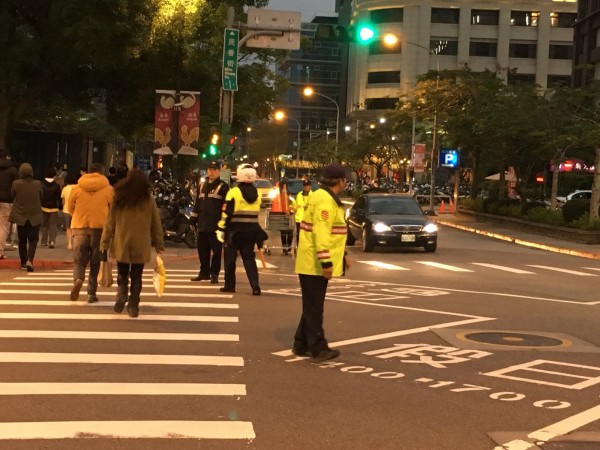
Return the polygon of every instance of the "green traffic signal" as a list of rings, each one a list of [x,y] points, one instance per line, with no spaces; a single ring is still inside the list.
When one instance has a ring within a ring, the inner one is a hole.
[[[218,148],[217,145],[213,144],[210,144],[208,148],[209,150],[209,154],[213,156],[216,156],[218,152]]]
[[[357,37],[358,35],[358,40],[362,43],[367,43],[372,40],[375,36],[375,31],[371,26],[365,25],[361,25],[358,30]]]

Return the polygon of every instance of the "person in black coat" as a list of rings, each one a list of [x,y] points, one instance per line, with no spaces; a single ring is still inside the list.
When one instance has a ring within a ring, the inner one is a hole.
[[[54,248],[57,234],[58,217],[58,213],[61,202],[61,188],[55,180],[56,175],[56,171],[52,166],[46,170],[46,177],[42,182],[42,207],[43,219],[41,227],[41,246],[49,246],[49,248]]]
[[[12,207],[13,198],[11,192],[12,182],[20,177],[17,169],[9,157],[9,153],[5,149],[0,149],[0,260],[5,259],[4,250],[5,243],[8,235],[10,226],[9,221],[9,217]]]

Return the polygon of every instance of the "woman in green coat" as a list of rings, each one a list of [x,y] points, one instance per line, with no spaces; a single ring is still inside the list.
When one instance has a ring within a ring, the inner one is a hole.
[[[114,186],[114,196],[108,218],[103,230],[100,246],[100,250],[104,253],[110,248],[110,256],[117,260],[118,276],[117,282],[118,286],[117,297],[114,309],[117,313],[122,312],[127,302],[127,310],[130,317],[138,317],[140,296],[142,285],[142,274],[145,264],[151,261],[151,251],[153,246],[159,255],[164,251],[163,233],[159,213],[154,199],[151,194],[151,187],[143,171],[136,169],[128,170],[128,175]]]

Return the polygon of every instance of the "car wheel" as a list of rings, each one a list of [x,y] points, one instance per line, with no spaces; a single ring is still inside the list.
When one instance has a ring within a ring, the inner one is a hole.
[[[371,241],[370,238],[368,231],[365,229],[363,229],[362,238],[362,246],[363,252],[372,252],[374,248],[374,246]]]
[[[435,252],[437,248],[437,242],[435,242],[431,244],[425,244],[424,248],[426,252]]]

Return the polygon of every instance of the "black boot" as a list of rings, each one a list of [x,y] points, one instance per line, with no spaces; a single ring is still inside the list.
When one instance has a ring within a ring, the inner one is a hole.
[[[138,308],[139,302],[139,298],[135,299],[132,297],[130,297],[127,306],[127,311],[129,315],[129,316],[133,318],[138,317],[139,311],[139,306]]]
[[[114,306],[114,311],[117,313],[121,313],[123,310],[127,301],[127,291],[128,289],[126,285],[124,286],[119,286],[118,285],[116,302]]]

